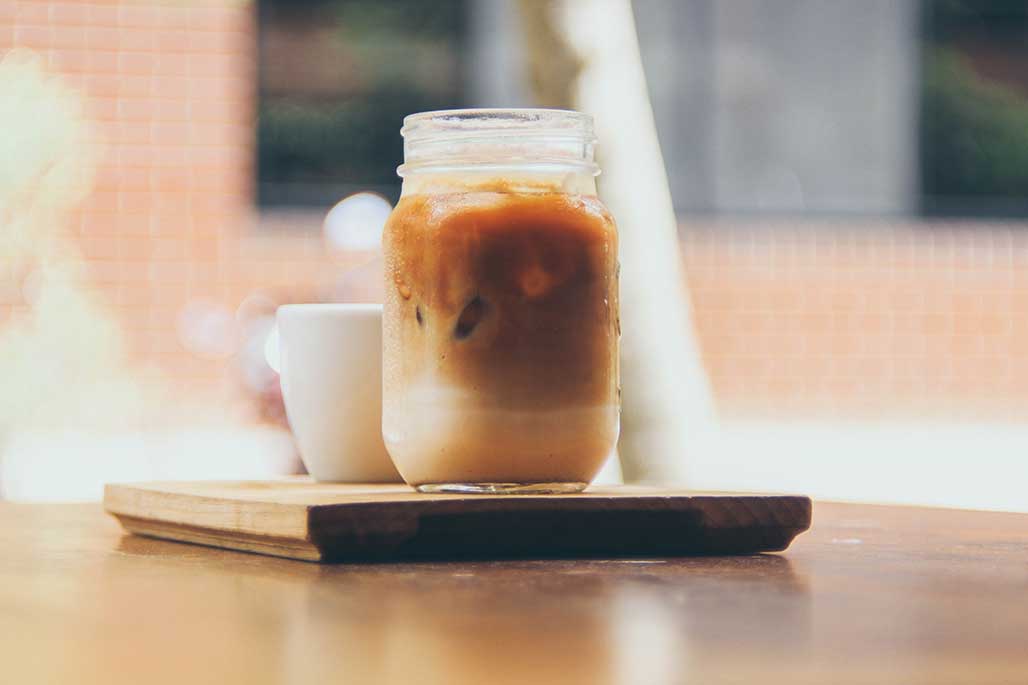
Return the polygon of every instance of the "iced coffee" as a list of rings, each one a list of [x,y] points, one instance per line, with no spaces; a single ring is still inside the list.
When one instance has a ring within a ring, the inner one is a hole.
[[[453,160],[406,169],[403,194],[385,229],[386,285],[383,327],[383,432],[387,449],[405,480],[425,491],[492,492],[568,492],[584,488],[611,454],[619,431],[617,237],[612,217],[594,194],[590,130],[573,132],[589,142],[589,160],[553,156],[540,163],[530,154],[516,163],[506,156],[491,164],[467,162],[464,170]],[[479,159],[464,146],[458,160]],[[534,130],[530,119],[522,136],[530,139]],[[477,152],[492,159],[496,148]],[[544,155],[528,141],[528,151]],[[488,141],[492,132],[474,133]]]

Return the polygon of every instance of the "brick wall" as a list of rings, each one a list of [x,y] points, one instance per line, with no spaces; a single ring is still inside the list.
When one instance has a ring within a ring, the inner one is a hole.
[[[66,232],[82,251],[93,287],[123,324],[130,346],[129,364],[160,369],[180,391],[231,393],[235,382],[232,360],[218,354],[194,354],[181,343],[180,316],[190,301],[232,312],[255,289],[316,294],[331,275],[332,258],[325,254],[317,234],[259,230],[254,215],[253,130],[255,74],[253,5],[235,0],[46,2],[39,0],[0,3],[0,52],[20,47],[38,53],[47,70],[81,95],[99,158],[93,189]]]
[[[878,222],[738,222],[686,223],[685,258],[705,365],[711,375],[719,406],[728,413],[898,417],[927,414],[962,418],[1024,417],[1028,392],[1028,223]]]

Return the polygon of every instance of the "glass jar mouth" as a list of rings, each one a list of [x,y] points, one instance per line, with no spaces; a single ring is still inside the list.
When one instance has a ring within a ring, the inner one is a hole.
[[[593,116],[572,110],[533,108],[479,108],[471,109],[438,110],[411,114],[404,118],[400,134],[408,141],[416,141],[429,137],[433,138],[444,137],[454,139],[485,134],[514,136],[528,134],[532,135],[565,136],[594,140]]]
[[[401,133],[404,139],[404,163],[397,170],[400,176],[416,171],[468,167],[482,168],[516,166],[572,167],[574,171],[597,174],[598,168],[594,161],[595,139],[592,116],[577,111],[552,109],[460,109],[415,113],[405,117]]]

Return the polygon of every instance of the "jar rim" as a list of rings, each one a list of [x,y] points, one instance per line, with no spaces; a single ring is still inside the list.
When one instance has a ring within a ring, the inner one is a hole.
[[[506,135],[559,136],[582,138],[590,142],[594,142],[593,119],[591,115],[572,110],[539,108],[468,108],[464,109],[436,110],[411,114],[404,118],[400,134],[409,142],[432,138],[454,139],[485,134],[501,136]]]
[[[404,163],[396,170],[401,177],[417,171],[449,171],[474,168],[479,171],[509,167],[546,169],[563,168],[596,175],[600,172],[594,160],[595,139],[592,115],[572,110],[531,108],[480,108],[427,111],[406,116],[401,131],[404,141]]]

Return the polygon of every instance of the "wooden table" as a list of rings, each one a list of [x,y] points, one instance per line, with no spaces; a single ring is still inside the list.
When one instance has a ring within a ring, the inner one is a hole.
[[[124,536],[116,524],[93,505],[0,505],[0,683],[418,683],[859,683],[1028,683],[1028,515],[818,503],[812,528],[785,554],[733,558],[513,561],[324,566]]]

